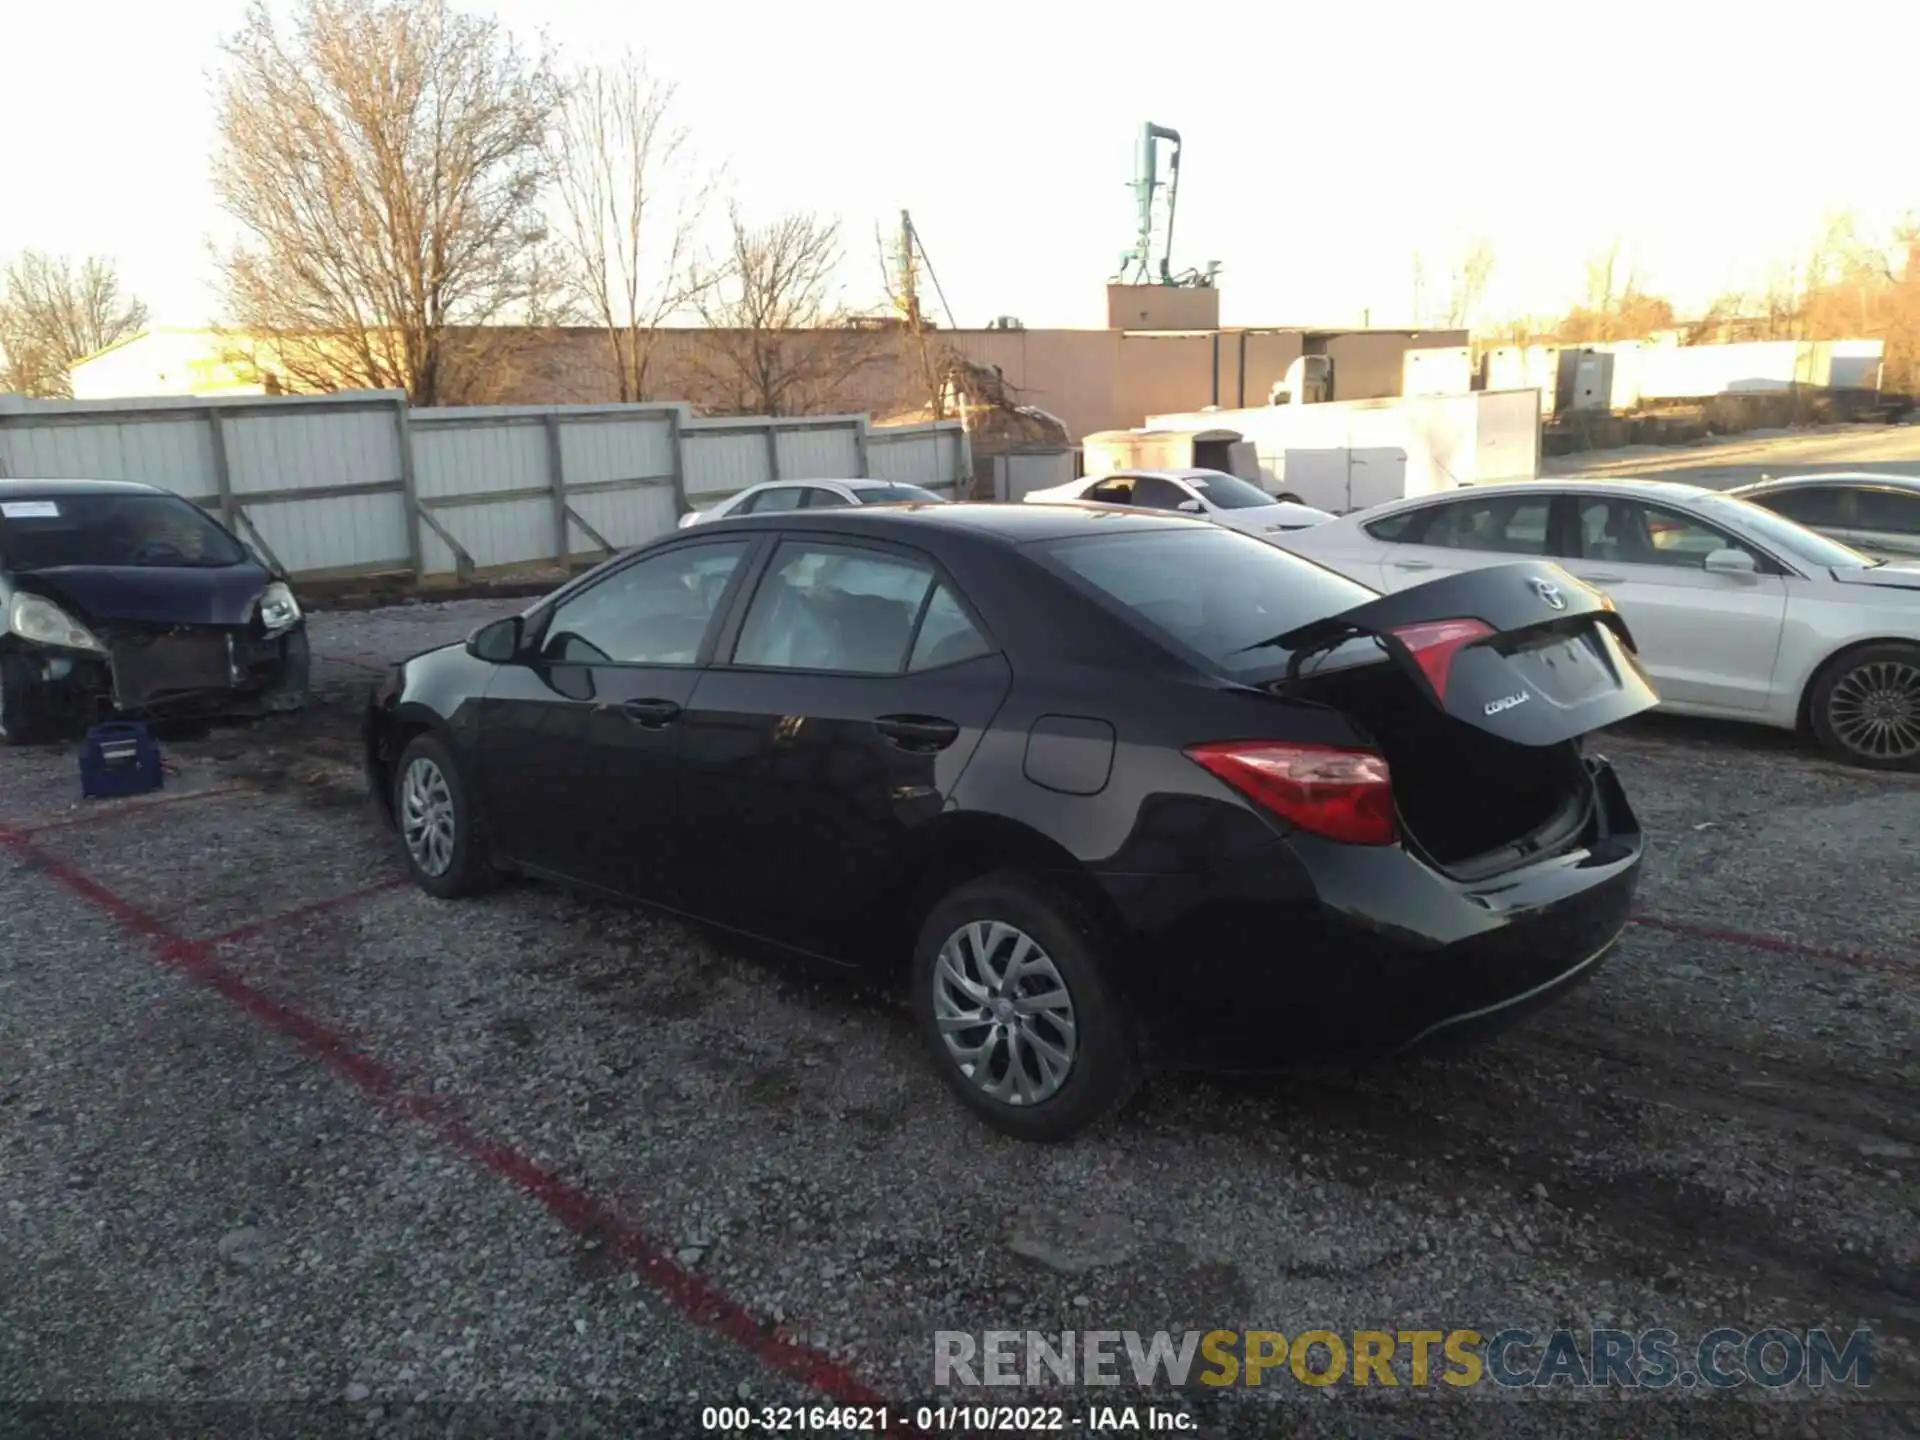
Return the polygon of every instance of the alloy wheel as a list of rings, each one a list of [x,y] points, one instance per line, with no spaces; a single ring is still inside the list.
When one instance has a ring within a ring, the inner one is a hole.
[[[1897,659],[1868,661],[1845,674],[1834,687],[1828,702],[1828,720],[1835,737],[1849,750],[1863,757],[1884,761],[1904,761],[1920,755],[1920,665]]]
[[[1055,1096],[1070,1076],[1079,1047],[1072,998],[1058,968],[1040,944],[1016,926],[996,921],[977,921],[958,928],[942,945],[936,962],[933,991],[934,1017],[949,1055],[961,1073],[989,1097],[1009,1105],[1035,1106]]]
[[[401,827],[407,850],[415,865],[427,876],[437,878],[447,873],[453,862],[456,817],[454,800],[446,776],[433,760],[422,755],[410,762],[401,785]]]

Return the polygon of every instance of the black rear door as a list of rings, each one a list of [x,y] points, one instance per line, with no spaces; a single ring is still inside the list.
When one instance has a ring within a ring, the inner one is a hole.
[[[814,535],[784,537],[721,647],[726,656],[704,672],[683,721],[679,801],[682,820],[681,885],[684,908],[708,919],[815,953],[840,955],[905,852],[910,832],[939,813],[1007,691],[1011,671],[962,597],[932,562],[918,551]]]

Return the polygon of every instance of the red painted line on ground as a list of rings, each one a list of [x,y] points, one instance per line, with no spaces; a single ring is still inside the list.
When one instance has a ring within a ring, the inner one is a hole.
[[[203,940],[186,942],[211,949],[224,945],[252,939],[269,930],[316,915],[354,906],[374,897],[405,887],[408,882],[402,879],[392,879],[351,891],[309,902],[255,921],[248,922],[223,933]]]
[[[353,1045],[347,1036],[268,995],[216,961],[214,947],[302,915],[347,904],[393,887],[384,885],[323,901],[204,940],[189,940],[17,831],[0,826],[0,844],[27,865],[95,905],[124,930],[152,944],[156,958],[218,994],[263,1025],[289,1039],[379,1103],[425,1126],[449,1149],[527,1194],[572,1232],[598,1240],[640,1274],[685,1317],[742,1348],[772,1370],[821,1393],[840,1405],[882,1407],[889,1403],[840,1362],[822,1352],[794,1342],[787,1331],[769,1325],[702,1276],[678,1264],[661,1246],[605,1204],[510,1146],[486,1139],[457,1118],[443,1099],[407,1092],[397,1072]],[[919,1434],[894,1407],[892,1433]]]
[[[1633,924],[1691,938],[1747,947],[1800,958],[1837,963],[1911,977],[1920,973],[1920,957],[1904,960],[1835,948],[1815,946],[1778,936],[1743,931],[1674,918],[1643,914],[1633,917]]]
[[[190,791],[164,792],[152,798],[144,798],[128,804],[115,806],[108,802],[101,808],[36,824],[22,824],[15,827],[16,833],[32,836],[52,831],[96,825],[154,809],[166,808],[209,799],[258,793],[257,787],[248,784],[236,783]]]

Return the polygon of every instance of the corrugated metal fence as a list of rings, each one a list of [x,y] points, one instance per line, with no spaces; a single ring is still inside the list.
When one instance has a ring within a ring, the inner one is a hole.
[[[638,544],[674,528],[679,515],[770,479],[885,477],[951,494],[971,466],[965,434],[956,421],[874,429],[865,415],[777,419],[694,419],[685,405],[410,408],[396,391],[313,397],[39,402],[0,397],[0,476],[137,480],[166,487],[216,512],[287,571],[307,578],[403,570],[426,575],[589,556]]]

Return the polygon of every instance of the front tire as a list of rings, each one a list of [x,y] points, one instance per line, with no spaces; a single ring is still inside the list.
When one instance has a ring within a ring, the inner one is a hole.
[[[1816,737],[1835,758],[1870,769],[1920,772],[1920,646],[1891,642],[1864,646],[1840,658],[1823,672],[1810,695],[1809,716]]]
[[[914,955],[913,996],[923,1038],[944,1080],[963,1103],[1004,1134],[1030,1141],[1068,1140],[1123,1104],[1138,1084],[1138,1064],[1131,1022],[1105,973],[1099,927],[1068,896],[1019,876],[1001,873],[965,883],[936,905],[921,927]]]
[[[393,811],[402,854],[414,883],[437,898],[452,899],[480,893],[498,883],[499,875],[489,861],[480,838],[469,794],[448,748],[436,736],[417,735],[403,750],[394,770]]]

